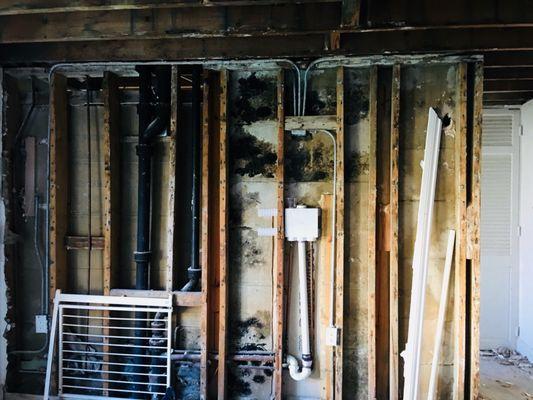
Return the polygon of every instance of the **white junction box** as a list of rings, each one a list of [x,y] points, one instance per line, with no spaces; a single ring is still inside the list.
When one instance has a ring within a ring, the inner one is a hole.
[[[327,346],[338,346],[340,342],[340,329],[336,327],[332,326],[328,326],[326,329],[325,341]]]
[[[288,241],[313,241],[317,240],[320,234],[319,229],[319,223],[320,209],[316,208],[306,208],[308,207],[298,205],[296,208],[289,208],[285,209],[285,235]]]

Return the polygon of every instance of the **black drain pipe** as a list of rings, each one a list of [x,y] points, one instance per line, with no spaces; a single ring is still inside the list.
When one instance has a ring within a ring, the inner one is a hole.
[[[155,85],[152,84],[154,67],[148,66],[137,66],[137,70],[139,74],[139,102],[138,106],[139,124],[139,138],[137,147],[138,163],[138,203],[137,226],[137,243],[134,258],[136,265],[136,290],[149,290],[149,265],[151,256],[150,241],[152,158],[152,147],[154,139],[158,136],[164,134],[169,122],[170,80],[170,68],[161,66],[155,68],[156,78]],[[146,344],[142,338],[144,334],[144,329],[136,329],[135,335],[134,360],[134,365],[145,364],[146,358],[141,356],[146,353],[142,346]],[[136,328],[146,328],[146,323],[142,319],[146,318],[145,313],[136,313]],[[144,385],[134,385],[137,391],[143,390]],[[142,372],[143,368],[137,367],[138,372]]]
[[[192,178],[192,185],[190,209],[191,209],[191,245],[190,264],[188,268],[188,275],[189,281],[180,291],[194,291],[198,290],[199,283],[201,276],[201,267],[199,261],[199,235],[200,213],[200,190],[201,168],[200,164],[201,142],[201,78],[202,66],[193,66],[192,72],[191,115],[192,120],[191,127],[191,154],[192,166],[191,170]]]

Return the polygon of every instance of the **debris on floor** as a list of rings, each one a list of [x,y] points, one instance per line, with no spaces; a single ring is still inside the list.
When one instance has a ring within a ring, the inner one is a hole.
[[[533,399],[533,364],[524,356],[515,351],[505,347],[501,347],[494,349],[481,351],[480,366],[481,384],[479,400]]]

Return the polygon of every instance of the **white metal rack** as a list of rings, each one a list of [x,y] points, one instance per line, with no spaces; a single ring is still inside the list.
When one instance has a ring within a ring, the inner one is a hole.
[[[131,398],[138,394],[140,398],[145,398],[147,394],[162,396],[171,384],[171,339],[172,297],[164,298],[146,298],[64,294],[57,290],[55,297],[44,396],[45,400],[49,398],[53,369],[57,372],[57,386],[59,398],[82,399],[90,399]],[[57,336],[57,370],[53,367],[53,359]],[[142,354],[135,353],[133,349],[143,349]],[[142,326],[136,326],[140,320]]]

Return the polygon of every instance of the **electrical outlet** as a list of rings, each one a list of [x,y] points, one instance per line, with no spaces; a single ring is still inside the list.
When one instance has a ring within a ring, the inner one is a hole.
[[[35,323],[36,333],[47,333],[48,331],[48,320],[46,315],[36,315],[35,318]]]
[[[330,326],[326,328],[326,335],[325,339],[326,345],[331,346],[338,346],[339,344],[340,333],[340,329],[334,326]]]

